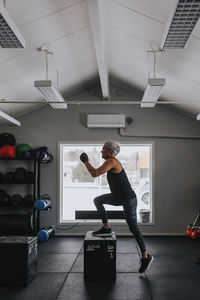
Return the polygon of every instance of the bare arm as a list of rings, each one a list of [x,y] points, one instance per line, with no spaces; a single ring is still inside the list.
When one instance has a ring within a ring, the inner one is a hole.
[[[95,169],[89,162],[88,160],[85,164],[85,165],[89,172],[92,176],[93,177],[97,177],[107,172],[114,167],[114,163],[113,159],[107,159],[99,168]]]

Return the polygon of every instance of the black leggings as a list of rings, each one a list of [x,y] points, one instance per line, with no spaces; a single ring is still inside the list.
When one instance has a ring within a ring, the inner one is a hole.
[[[136,197],[122,201],[117,201],[113,199],[112,194],[105,194],[99,196],[94,199],[94,203],[99,213],[99,215],[102,220],[103,224],[108,223],[108,220],[106,211],[103,205],[105,204],[117,206],[123,206],[124,214],[124,216],[131,232],[133,233],[142,253],[146,251],[146,249],[143,237],[141,233],[137,224],[137,215],[136,211],[137,205],[137,199]]]

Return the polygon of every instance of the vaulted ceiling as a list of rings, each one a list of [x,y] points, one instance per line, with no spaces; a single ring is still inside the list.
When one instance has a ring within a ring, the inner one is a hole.
[[[9,101],[39,102],[43,101],[38,91],[34,86],[34,81],[45,79],[45,53],[35,50],[39,47],[44,47],[55,54],[48,56],[48,77],[57,85],[57,74],[59,74],[59,89],[62,95],[66,95],[72,90],[78,89],[85,83],[99,76],[105,102],[109,97],[109,75],[113,76],[126,83],[134,89],[144,91],[149,76],[153,75],[153,55],[147,51],[159,49],[167,21],[177,2],[176,0],[102,0],[99,7],[97,0],[6,0],[6,10],[12,18],[26,41],[26,49],[0,49],[0,98]],[[178,108],[196,116],[200,111],[200,22],[198,21],[185,48],[177,50],[171,49],[156,53],[156,76],[166,78],[166,84],[163,90],[160,100],[165,100]],[[12,115],[18,114],[28,110],[38,104],[0,103],[0,110]]]

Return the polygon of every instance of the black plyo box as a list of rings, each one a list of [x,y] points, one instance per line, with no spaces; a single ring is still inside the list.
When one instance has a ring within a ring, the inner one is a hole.
[[[93,281],[91,280],[98,281],[96,280],[103,281],[110,281],[116,279],[116,237],[114,231],[111,237],[96,237],[92,235],[92,231],[87,231],[84,241],[84,280],[89,281]]]
[[[12,286],[10,285],[16,286],[27,285],[36,277],[37,271],[37,237],[13,236],[0,236],[0,285],[3,286]]]

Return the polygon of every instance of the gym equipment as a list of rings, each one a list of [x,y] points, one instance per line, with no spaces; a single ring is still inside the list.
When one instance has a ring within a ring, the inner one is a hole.
[[[5,173],[3,177],[5,178],[3,178],[4,182],[9,183],[14,182],[14,172],[9,172]]]
[[[23,197],[19,194],[15,194],[11,196],[10,199],[10,205],[15,206],[19,206],[23,204]]]
[[[1,147],[0,150],[0,158],[15,158],[16,156],[16,148],[13,146],[9,145],[5,145]]]
[[[0,207],[2,207],[9,206],[10,202],[10,197],[5,191],[5,193],[1,193],[0,196]],[[3,191],[2,189],[1,191]]]
[[[29,183],[34,183],[34,172],[28,172],[30,171],[26,172],[25,178],[26,176],[26,182]]]
[[[189,224],[187,229],[186,232],[186,236],[189,238],[191,234],[193,225],[191,224]]]
[[[27,285],[36,277],[37,273],[37,237],[29,236],[1,236],[0,241],[0,285],[8,286],[12,286]]]
[[[198,232],[198,227],[196,226],[197,220],[199,224],[200,222],[200,210],[199,210],[197,215],[196,219],[195,219],[193,224],[189,224],[187,229],[186,231],[186,235],[187,237],[191,237],[193,239],[198,239],[200,236],[200,234]]]
[[[15,146],[16,140],[15,141],[15,136],[9,133],[3,133],[1,134],[0,135],[0,147],[4,146],[5,145],[10,145]]]
[[[28,158],[34,158],[38,160],[42,163],[48,163],[53,161],[53,157],[49,152],[48,148],[45,146],[42,147],[28,151],[25,152],[25,157]]]
[[[0,213],[0,235],[12,235],[31,236],[35,235],[35,230],[33,210],[32,208],[25,208],[22,206],[16,208],[16,206],[9,206],[9,210],[6,206],[5,209],[6,209],[4,212],[4,208],[1,208]]]
[[[46,146],[42,146],[42,147],[30,150],[25,152],[25,157],[28,158],[34,158],[38,159],[40,154],[40,153],[44,152],[48,152],[48,148]]]
[[[0,182],[2,182],[4,177],[2,173],[0,173]]]
[[[52,208],[52,202],[50,197],[46,194],[43,195],[39,198],[41,199],[36,200],[34,204],[35,209],[38,210],[48,210]]]
[[[199,236],[198,227],[194,226],[192,229],[192,231],[190,235],[191,239],[194,239],[192,240],[197,239],[199,238]]]
[[[87,163],[85,162],[89,161],[88,156],[86,153],[82,153],[80,156],[80,160],[84,163]]]
[[[16,152],[18,157],[23,157],[24,156],[24,152],[29,151],[32,149],[30,145],[23,143],[25,144],[19,144],[16,148]]]
[[[92,231],[87,231],[84,241],[84,280],[92,281],[93,280],[108,281],[116,279],[116,237],[114,231],[111,237],[105,237],[107,238],[100,237],[96,237],[92,235]]]
[[[39,156],[39,158],[38,158],[41,163],[48,163],[53,161],[53,156],[49,153],[45,152],[41,152]]]
[[[26,170],[24,168],[20,167],[21,168],[17,168],[15,171],[15,175],[14,176],[15,182],[19,182],[20,184],[20,182],[24,183],[26,180]]]
[[[37,233],[37,237],[39,241],[46,241],[54,235],[56,231],[56,229],[54,225],[52,225],[48,227],[45,227],[42,229]]]
[[[35,200],[40,197],[40,175],[41,171],[40,162],[37,160],[28,160],[23,157],[19,159],[23,161],[23,168],[24,164],[28,165],[29,170],[34,172],[27,172],[20,168],[16,173],[20,176],[25,173],[25,181],[21,182],[18,182],[14,180],[13,184],[17,183],[21,184],[18,186],[14,186],[18,189],[13,193],[19,193],[25,196],[22,202],[20,195],[17,202],[13,201],[11,206],[10,203],[10,198],[4,190],[0,190],[0,196],[3,195],[0,205],[1,206],[0,213],[0,235],[16,235],[27,236],[36,235],[40,228],[40,215],[39,211],[35,210],[34,205]],[[26,190],[20,185],[25,184],[27,189],[29,187],[31,195],[26,195],[22,194],[21,190]],[[18,160],[10,159],[9,164],[14,163],[15,167]],[[7,166],[7,158],[6,158],[2,165]],[[18,198],[12,197],[12,200],[14,200]],[[1,181],[2,184],[7,182]],[[32,186],[28,186],[29,182]],[[9,207],[6,206],[9,205]]]
[[[7,194],[5,190],[1,189],[0,190],[0,196],[3,195]]]
[[[34,204],[34,200],[35,202],[33,195],[29,194],[28,193],[25,197],[24,195],[23,204],[25,206],[33,206]]]

